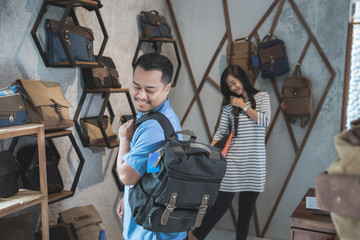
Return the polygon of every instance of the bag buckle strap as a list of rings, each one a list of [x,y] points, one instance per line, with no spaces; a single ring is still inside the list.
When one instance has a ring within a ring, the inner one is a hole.
[[[54,103],[54,108],[57,114],[59,115],[60,119],[64,119],[64,117],[62,115],[61,110],[62,112],[62,107],[66,107],[57,102],[53,99],[49,99]]]
[[[171,212],[173,212],[176,207],[176,205],[177,193],[172,193],[170,199],[169,203],[167,203],[165,204],[166,208],[163,213],[161,219],[161,225],[166,225],[168,221],[169,215],[170,217]]]
[[[195,227],[200,227],[201,224],[204,216],[205,216],[208,206],[207,204],[210,196],[208,194],[204,194],[202,200],[202,201],[198,208],[198,212],[195,223]]]

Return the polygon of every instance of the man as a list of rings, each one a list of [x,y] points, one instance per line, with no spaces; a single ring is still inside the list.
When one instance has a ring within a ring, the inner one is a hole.
[[[151,232],[136,224],[132,217],[128,199],[129,195],[129,187],[137,183],[147,171],[147,162],[149,154],[162,146],[165,139],[164,132],[160,124],[155,120],[149,120],[144,122],[134,130],[134,120],[130,120],[121,126],[119,130],[119,136],[120,142],[117,166],[117,169],[120,179],[125,185],[124,197],[120,201],[118,208],[118,212],[123,221],[123,235],[126,240],[153,240],[158,239],[165,240],[172,239],[181,240],[186,237],[186,232],[178,233],[167,233]],[[169,119],[173,126],[175,131],[180,131],[181,127],[178,118],[173,110],[167,97],[171,88],[171,81],[173,73],[173,67],[169,59],[156,53],[150,53],[141,56],[135,64],[132,84],[131,93],[135,106],[139,112],[137,118],[150,112],[159,112],[165,115]]]

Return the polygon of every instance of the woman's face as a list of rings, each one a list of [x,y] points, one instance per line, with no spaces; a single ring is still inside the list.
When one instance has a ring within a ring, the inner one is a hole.
[[[244,94],[245,90],[244,91],[243,85],[240,80],[236,78],[232,75],[229,75],[226,80],[226,83],[230,91],[236,94],[236,95],[240,95]]]

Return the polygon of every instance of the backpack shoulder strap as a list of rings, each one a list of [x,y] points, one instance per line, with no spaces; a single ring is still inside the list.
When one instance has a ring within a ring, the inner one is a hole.
[[[135,125],[137,126],[141,124],[143,122],[150,119],[153,119],[159,122],[164,131],[165,137],[165,139],[169,139],[174,132],[175,132],[173,127],[171,123],[167,117],[163,114],[156,112],[150,112],[152,113],[145,114],[136,120]]]

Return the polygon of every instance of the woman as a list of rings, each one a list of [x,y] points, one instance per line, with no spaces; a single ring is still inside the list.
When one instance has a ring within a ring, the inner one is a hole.
[[[238,222],[236,240],[245,240],[247,236],[250,222],[255,204],[258,197],[259,193],[264,191],[265,186],[266,164],[265,133],[265,128],[269,125],[271,117],[270,101],[268,93],[263,91],[259,91],[252,86],[244,71],[238,65],[233,65],[226,68],[222,74],[221,79],[221,89],[224,96],[224,104],[218,128],[210,145],[215,145],[222,137],[229,133],[229,127],[235,132],[234,121],[234,115],[239,114],[238,119],[237,132],[235,133],[226,156],[227,162],[227,167],[226,172],[221,184],[219,193],[214,207],[210,209],[204,218],[202,225],[194,230],[188,230],[188,240],[204,239],[213,227],[229,208],[236,192],[239,192],[239,203]]]

